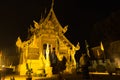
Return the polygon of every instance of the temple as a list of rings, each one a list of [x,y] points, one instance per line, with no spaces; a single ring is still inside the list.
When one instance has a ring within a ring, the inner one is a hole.
[[[20,75],[25,75],[26,73],[27,68],[31,68],[33,70],[33,74],[40,74],[44,73],[48,75],[46,76],[50,76],[53,75],[53,66],[51,66],[52,63],[57,64],[57,62],[62,62],[63,58],[67,59],[65,64],[66,68],[65,68],[64,72],[71,73],[72,73],[72,70],[75,70],[76,66],[76,63],[74,55],[76,52],[76,51],[80,49],[79,42],[75,46],[66,38],[64,34],[67,30],[68,29],[68,25],[63,27],[61,25],[57,19],[56,15],[55,14],[53,9],[54,1],[53,1],[49,12],[47,16],[43,19],[43,18],[38,22],[37,23],[34,19],[33,21],[34,25],[33,28],[31,25],[29,31],[30,31],[29,35],[29,39],[25,41],[22,41],[19,36],[16,42],[16,44],[19,50],[20,54],[20,62],[18,68]]]

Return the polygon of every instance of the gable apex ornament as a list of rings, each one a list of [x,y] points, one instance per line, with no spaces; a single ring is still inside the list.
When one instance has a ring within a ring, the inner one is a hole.
[[[51,8],[53,9],[54,4],[54,0],[52,0]]]

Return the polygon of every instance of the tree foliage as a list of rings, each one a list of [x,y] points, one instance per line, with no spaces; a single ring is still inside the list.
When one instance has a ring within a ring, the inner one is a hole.
[[[92,31],[93,29],[92,33],[94,33],[94,34],[93,38],[94,36],[101,41],[109,41],[110,42],[120,39],[119,34],[120,36],[120,30],[119,32],[120,28],[120,10],[119,10],[115,12],[114,12],[104,20],[103,20],[99,22],[98,22],[94,25]]]

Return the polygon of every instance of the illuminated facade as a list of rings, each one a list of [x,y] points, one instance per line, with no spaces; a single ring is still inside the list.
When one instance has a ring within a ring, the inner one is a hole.
[[[33,74],[37,74],[44,73],[48,75],[46,76],[51,76],[52,74],[52,70],[51,63],[49,55],[53,53],[54,52],[60,62],[63,58],[63,55],[67,60],[66,65],[66,69],[64,71],[69,73],[73,72],[71,71],[76,68],[76,62],[74,56],[75,52],[80,49],[79,42],[75,47],[64,35],[64,34],[67,30],[67,27],[69,26],[62,27],[56,17],[53,8],[53,3],[52,1],[52,5],[50,10],[46,18],[45,19],[41,19],[40,22],[33,21],[34,23],[34,27],[30,27],[29,32],[30,30],[31,34],[30,38],[26,41],[21,41],[20,37],[17,38],[16,44],[18,48],[20,51],[20,60],[19,69],[20,75],[25,75],[26,71],[26,65],[27,63],[29,67],[33,69]],[[54,61],[54,58],[53,59]]]

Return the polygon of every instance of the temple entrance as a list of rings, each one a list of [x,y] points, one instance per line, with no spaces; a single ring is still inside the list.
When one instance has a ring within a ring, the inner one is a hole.
[[[58,61],[58,57],[57,59],[55,48],[54,47],[52,51],[49,55],[50,59],[50,62],[52,67],[56,65]]]
[[[43,44],[43,54],[46,60],[46,54],[47,44]]]

